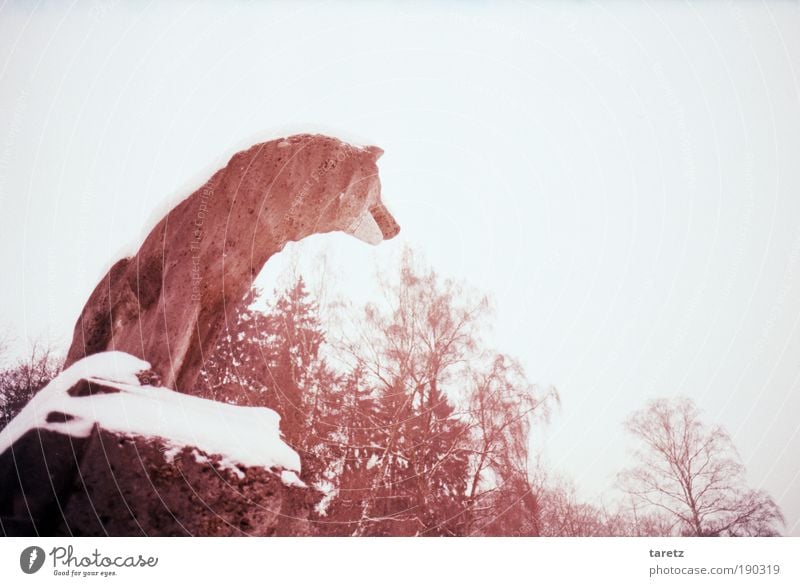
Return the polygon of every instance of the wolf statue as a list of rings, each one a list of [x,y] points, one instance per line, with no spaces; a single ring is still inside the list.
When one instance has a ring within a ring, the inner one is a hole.
[[[377,161],[383,151],[376,147],[357,147],[327,136],[302,134],[257,144],[236,154],[204,184],[166,213],[149,233],[134,256],[118,260],[97,285],[78,318],[64,368],[84,358],[101,352],[121,351],[147,361],[151,366],[142,383],[194,394],[199,373],[227,323],[232,323],[234,312],[266,262],[288,244],[314,234],[341,231],[374,245],[399,233],[397,222],[382,203]],[[0,480],[5,488],[0,498],[0,524],[6,535],[46,535],[73,534],[71,519],[90,518],[100,524],[83,527],[81,534],[109,534],[109,529],[91,495],[92,489],[116,486],[120,468],[142,467],[136,489],[140,491],[150,485],[145,461],[133,462],[116,446],[101,439],[109,434],[99,429],[86,438],[77,438],[42,429],[31,429],[0,456]],[[92,385],[84,381],[69,392],[72,396],[92,393]],[[91,487],[85,480],[95,478]]]
[[[255,145],[234,155],[227,165],[173,209],[152,229],[135,256],[114,263],[91,295],[76,324],[65,367],[86,356],[106,350],[122,350],[150,362],[164,386],[191,394],[205,356],[209,355],[226,320],[236,308],[269,258],[281,251],[289,241],[297,241],[313,234],[341,231],[375,244],[395,236],[400,228],[382,202],[376,161],[383,151],[376,147],[360,148],[322,135],[298,135]]]

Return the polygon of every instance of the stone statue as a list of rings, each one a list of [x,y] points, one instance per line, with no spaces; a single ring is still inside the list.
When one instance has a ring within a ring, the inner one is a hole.
[[[65,367],[93,354],[120,350],[151,364],[142,383],[192,394],[207,355],[265,263],[286,244],[314,234],[341,231],[373,244],[395,237],[400,227],[382,203],[376,161],[383,152],[377,147],[360,148],[326,136],[303,134],[262,143],[236,154],[202,186],[170,210],[149,233],[136,254],[115,263],[93,291],[76,324]],[[299,518],[309,489],[285,487],[267,471],[254,469],[245,478],[210,476],[208,467],[198,465],[187,447],[178,470],[165,461],[162,447],[94,427],[88,437],[72,437],[50,429],[32,428],[0,455],[0,526],[6,535],[74,535],[297,534],[286,519]],[[77,397],[104,390],[88,375],[68,393]],[[207,512],[209,502],[227,511],[224,525]],[[57,424],[59,416],[69,425],[69,414],[57,413],[46,416]]]
[[[206,183],[171,210],[151,231],[135,256],[118,261],[94,289],[78,320],[64,367],[86,356],[106,350],[120,350],[149,361],[164,386],[191,394],[205,355],[209,355],[225,323],[268,259],[290,242],[315,234],[340,230],[373,244],[395,236],[400,228],[382,203],[376,161],[383,151],[376,147],[359,148],[322,135],[298,135],[259,144],[234,155],[227,165],[212,176]]]

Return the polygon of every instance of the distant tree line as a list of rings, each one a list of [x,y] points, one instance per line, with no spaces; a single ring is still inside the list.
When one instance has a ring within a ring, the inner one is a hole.
[[[769,495],[746,488],[743,469],[728,435],[720,428],[706,428],[691,400],[655,401],[631,417],[626,426],[639,443],[634,465],[620,474],[618,484],[626,497],[612,505],[582,502],[570,482],[550,476],[538,459],[532,431],[545,424],[560,399],[555,389],[531,384],[518,360],[486,346],[482,335],[491,317],[487,300],[436,274],[406,251],[395,274],[382,280],[382,302],[346,310],[344,322],[326,329],[321,310],[301,276],[268,305],[254,288],[242,302],[201,373],[200,393],[209,398],[233,404],[270,407],[279,413],[285,440],[302,456],[302,479],[319,493],[311,524],[318,535],[403,535],[453,536],[468,535],[558,536],[775,535],[784,519]],[[5,425],[61,368],[52,351],[37,345],[26,358],[0,369],[0,425]]]

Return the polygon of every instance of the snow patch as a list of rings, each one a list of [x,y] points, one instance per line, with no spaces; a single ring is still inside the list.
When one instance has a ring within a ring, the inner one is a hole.
[[[307,486],[298,476],[296,472],[289,470],[283,470],[280,475],[282,483],[287,486],[291,486],[303,488],[306,488]]]
[[[333,500],[339,493],[339,491],[333,483],[326,480],[316,484],[315,488],[325,496],[316,504],[314,508],[317,513],[318,514],[323,517],[327,516],[329,507]]]
[[[279,415],[269,408],[237,406],[183,394],[163,387],[142,386],[136,374],[150,368],[150,364],[123,352],[106,352],[87,357],[68,368],[35,395],[25,408],[0,433],[0,453],[5,451],[31,429],[44,429],[79,437],[89,436],[95,424],[111,433],[162,440],[168,447],[163,456],[170,461],[185,447],[195,448],[197,462],[208,461],[204,453],[221,456],[218,466],[232,471],[241,478],[245,476],[240,466],[280,470],[281,481],[288,486],[306,486],[298,477],[301,467],[300,456],[281,440]],[[82,379],[113,388],[120,392],[78,397],[69,396],[68,391]],[[59,412],[70,416],[69,420],[48,422],[47,417],[50,412]]]
[[[372,454],[369,459],[365,467],[369,470],[373,468],[379,464],[380,462],[380,457],[376,454]]]

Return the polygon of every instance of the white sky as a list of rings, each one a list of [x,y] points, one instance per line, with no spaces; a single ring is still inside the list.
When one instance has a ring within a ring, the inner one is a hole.
[[[38,336],[68,343],[76,316],[103,271],[138,234],[153,209],[174,191],[201,179],[237,147],[287,131],[322,130],[380,145],[386,152],[380,163],[385,200],[404,228],[399,238],[374,249],[343,235],[319,236],[291,249],[305,259],[324,248],[338,267],[337,294],[366,299],[374,287],[374,266],[395,258],[405,242],[422,251],[436,269],[490,294],[496,309],[495,343],[524,362],[532,381],[558,386],[564,404],[547,434],[546,456],[553,467],[573,477],[587,498],[607,490],[627,457],[623,419],[653,396],[693,396],[709,420],[729,429],[747,466],[751,484],[769,490],[787,514],[787,532],[800,535],[800,147],[800,9],[797,3],[487,3],[312,3],[257,5],[243,2],[155,5],[95,1],[90,3],[5,3],[0,8],[0,321],[20,340]],[[260,279],[269,287],[279,262]]]

